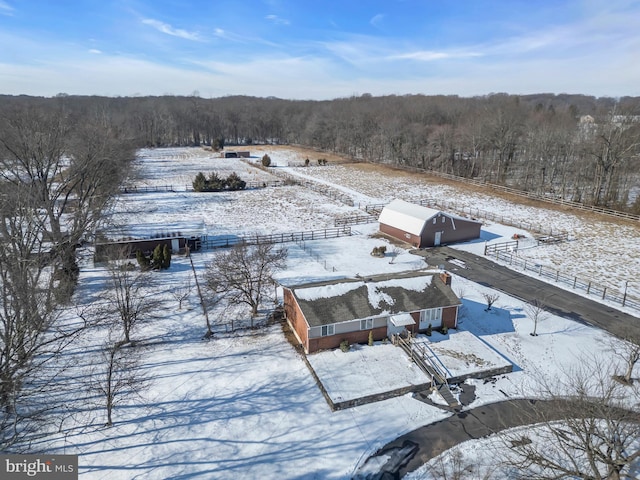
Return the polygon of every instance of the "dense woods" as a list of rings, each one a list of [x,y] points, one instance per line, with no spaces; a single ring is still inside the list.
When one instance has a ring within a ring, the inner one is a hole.
[[[640,213],[640,200],[636,201],[636,192],[640,145],[640,99],[634,96],[617,99],[564,94],[545,94],[518,96],[499,93],[471,98],[415,95],[375,97],[368,95],[324,101],[284,100],[275,98],[229,97],[210,99],[175,96],[119,98],[59,96],[53,99],[0,96],[0,109],[5,116],[17,107],[60,108],[72,115],[98,111],[111,122],[111,126],[132,139],[141,147],[204,145],[219,148],[225,145],[261,143],[298,144],[345,155],[359,160],[426,169],[595,205]],[[105,131],[103,138],[108,138],[111,132]]]

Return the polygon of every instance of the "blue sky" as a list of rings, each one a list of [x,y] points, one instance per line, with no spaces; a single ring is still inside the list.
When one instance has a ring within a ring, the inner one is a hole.
[[[0,0],[0,93],[53,96],[58,93],[119,96],[176,94],[215,97],[236,94],[301,99],[328,99],[364,94],[453,94],[471,96],[499,92],[518,94],[549,92],[607,96],[640,95],[640,1],[622,0],[368,0],[222,0],[194,1],[160,0]]]

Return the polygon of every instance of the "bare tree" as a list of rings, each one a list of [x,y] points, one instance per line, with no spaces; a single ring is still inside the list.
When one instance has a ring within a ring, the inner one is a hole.
[[[640,339],[636,336],[630,336],[623,340],[611,344],[611,349],[616,356],[622,360],[624,367],[624,374],[615,374],[614,378],[628,385],[633,384],[633,371],[635,366],[640,360]]]
[[[139,270],[131,261],[123,260],[124,255],[121,251],[112,261],[108,262],[109,281],[103,295],[102,317],[114,326],[118,325],[122,332],[123,340],[126,344],[131,342],[131,334],[139,324],[153,317],[159,306],[159,301],[153,295],[152,287],[153,283],[152,272]]]
[[[114,343],[110,342],[104,345],[102,349],[100,363],[94,367],[90,380],[90,389],[99,392],[104,402],[106,417],[106,426],[111,426],[113,422],[113,412],[115,407],[135,395],[139,395],[148,385],[149,380],[142,372],[140,367],[141,353],[141,348],[128,345],[123,341],[118,341]]]
[[[570,478],[619,480],[637,478],[637,467],[640,460],[640,414],[634,406],[640,399],[640,392],[636,386],[631,390],[613,379],[609,368],[602,363],[587,361],[577,368],[548,380],[539,382],[539,394],[547,401],[534,404],[533,410],[527,413],[528,421],[522,423],[536,424],[523,435],[522,430],[508,432],[501,434],[508,448],[504,448],[504,465],[517,472],[516,478],[543,480]]]
[[[437,457],[426,465],[426,469],[431,478],[446,480],[490,480],[493,476],[494,472],[492,468],[482,467],[473,460],[466,458],[464,454],[460,449],[453,447]]]
[[[189,278],[186,282],[178,286],[172,290],[172,295],[178,303],[178,309],[181,310],[183,302],[187,300],[191,293],[192,289],[191,282]]]
[[[206,275],[208,287],[216,294],[224,294],[231,304],[245,304],[250,307],[252,318],[251,323],[253,327],[253,318],[257,315],[260,304],[268,294],[274,281],[273,276],[277,269],[283,268],[287,255],[287,250],[283,248],[275,248],[273,244],[261,244],[253,246],[240,244],[233,247],[228,251],[220,254],[208,265]]]
[[[59,279],[59,294],[69,299],[75,285],[79,271],[75,256],[75,248],[85,235],[92,233],[102,218],[104,209],[113,197],[126,170],[126,163],[133,158],[133,149],[105,113],[90,115],[84,114],[76,118],[63,108],[46,105],[20,105],[6,111],[0,119],[0,168],[4,179],[10,184],[30,189],[39,209],[42,213],[41,237],[50,243],[50,260]]]
[[[29,425],[36,421],[42,412],[52,407],[41,399],[51,391],[51,384],[60,372],[56,364],[63,351],[84,328],[85,324],[67,324],[60,318],[57,297],[57,278],[50,263],[49,244],[44,238],[43,227],[45,214],[38,206],[38,201],[29,186],[0,182],[0,450],[13,443],[30,430]]]
[[[389,253],[391,257],[391,259],[389,263],[392,264],[394,263],[398,255],[403,252],[402,248],[396,245],[392,245],[389,251]]]
[[[486,311],[490,311],[492,307],[492,306],[499,298],[499,294],[497,293],[482,293],[483,297],[484,297],[487,304],[487,306]]]
[[[537,327],[539,322],[544,320],[547,318],[548,314],[542,301],[538,299],[534,299],[529,303],[525,305],[524,309],[528,316],[534,323],[534,327],[533,332],[529,335],[533,336],[537,336]]]

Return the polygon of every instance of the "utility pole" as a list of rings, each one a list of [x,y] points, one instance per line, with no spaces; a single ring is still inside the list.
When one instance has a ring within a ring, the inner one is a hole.
[[[191,255],[189,255],[190,262],[194,276],[198,294],[199,296],[206,322],[207,330],[206,335],[205,333],[205,338],[211,338],[213,335],[207,309],[198,279],[194,265]]]

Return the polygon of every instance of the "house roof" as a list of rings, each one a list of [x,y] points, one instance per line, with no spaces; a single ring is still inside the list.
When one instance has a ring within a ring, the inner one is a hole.
[[[394,315],[419,311],[424,309],[459,305],[460,301],[450,288],[439,277],[439,271],[413,271],[399,274],[379,275],[365,278],[345,279],[313,283],[290,287],[309,325],[317,326],[385,315]]]
[[[420,235],[427,221],[441,213],[439,210],[425,207],[398,199],[395,199],[384,207],[379,217],[379,222],[399,229],[414,235]]]

